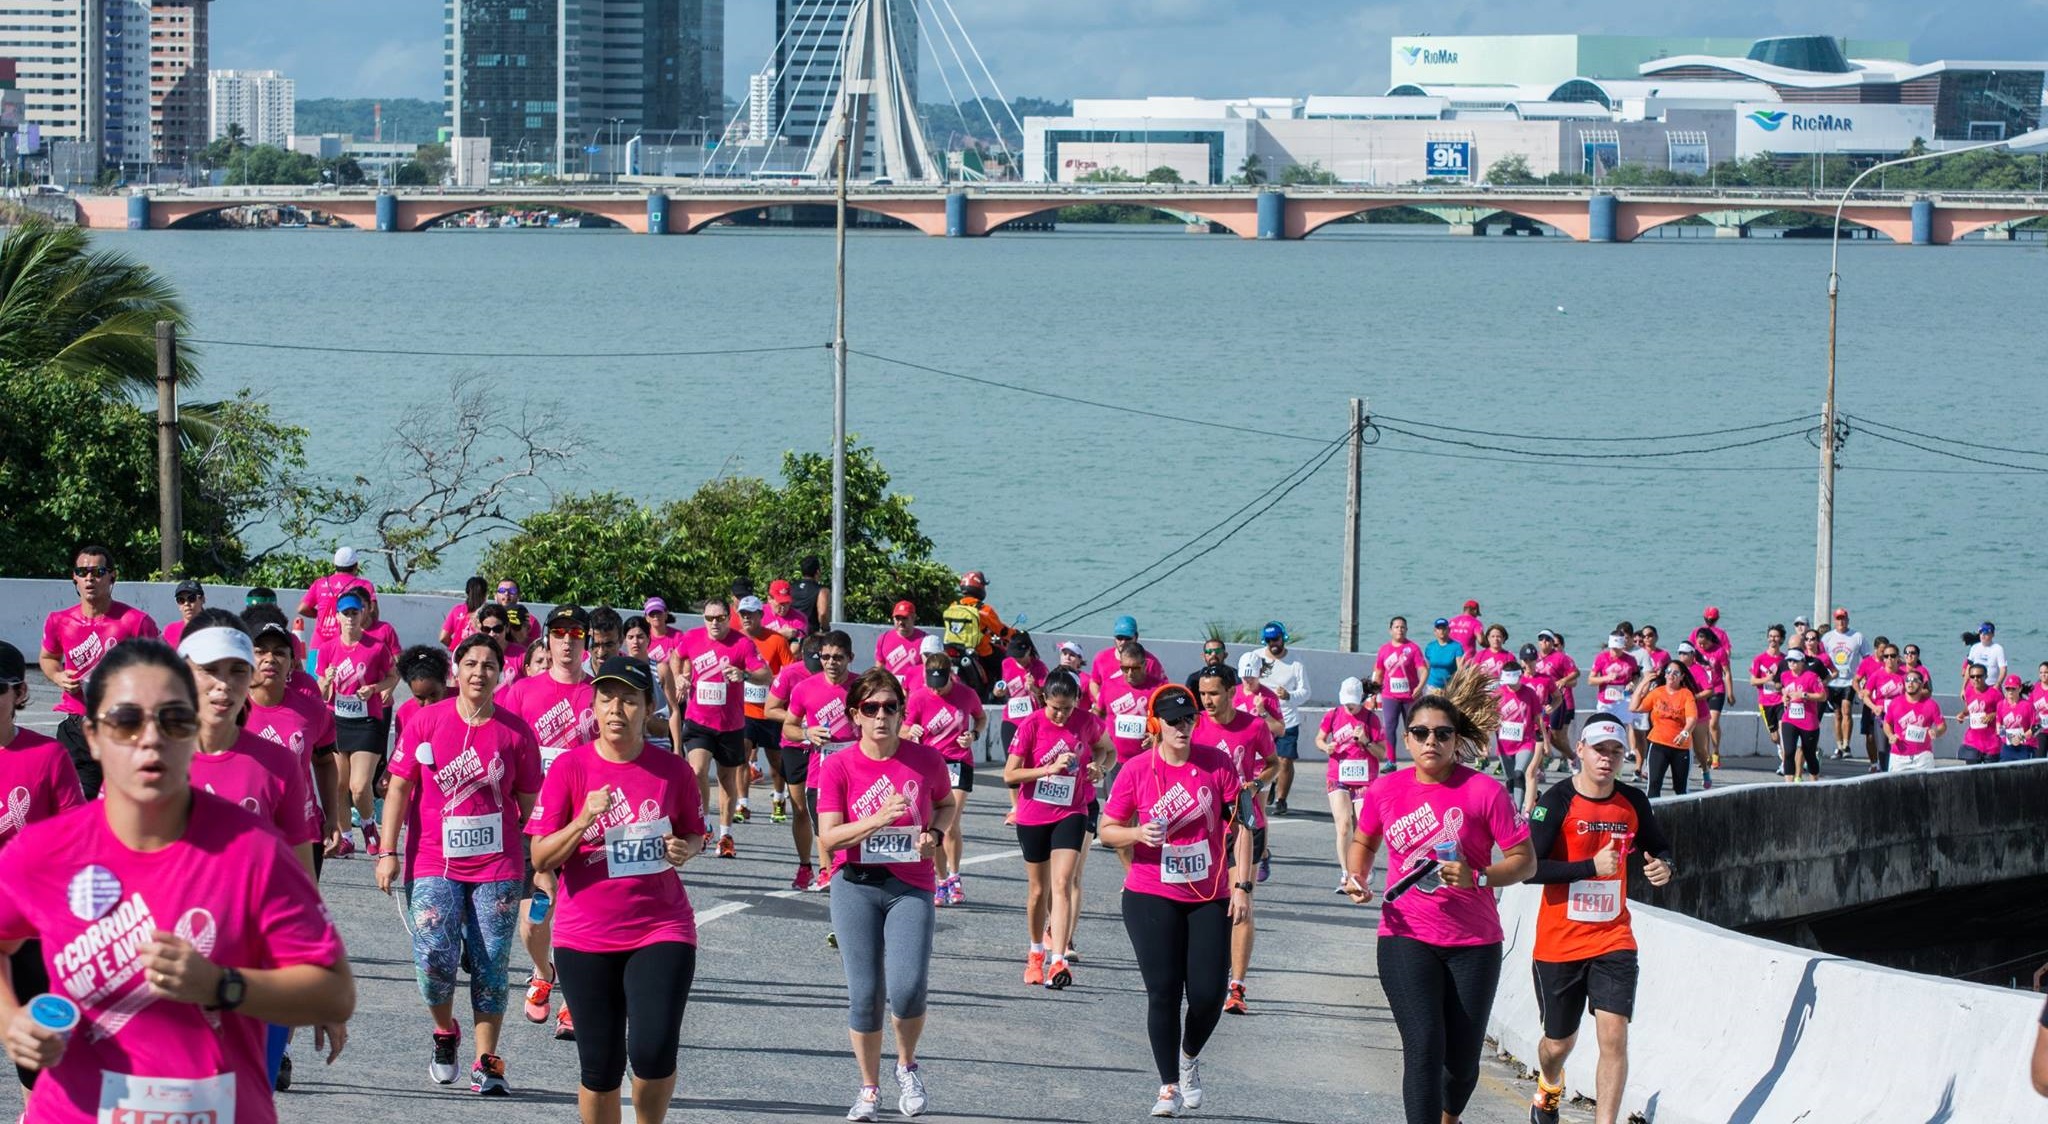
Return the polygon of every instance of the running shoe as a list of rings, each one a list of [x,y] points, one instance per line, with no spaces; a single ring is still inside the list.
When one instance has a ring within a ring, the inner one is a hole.
[[[1243,984],[1233,983],[1228,986],[1228,994],[1223,1008],[1224,1013],[1231,1014],[1243,1015],[1248,1013],[1246,1002],[1246,990]]]
[[[1348,876],[1340,875],[1340,879],[1332,893],[1342,895],[1346,893],[1349,882]]]
[[[871,1122],[879,1120],[879,1089],[874,1086],[863,1086],[859,1094],[846,1114],[846,1120],[857,1122]]]
[[[511,1091],[506,1076],[506,1068],[503,1059],[497,1055],[487,1054],[476,1059],[471,1072],[471,1092],[487,1096],[509,1096]]]
[[[1200,1063],[1198,1058],[1189,1057],[1184,1054],[1179,1059],[1179,1087],[1184,1107],[1190,1111],[1201,1107],[1203,1096],[1200,1073]]]
[[[923,1113],[927,1106],[928,1098],[918,1067],[914,1064],[909,1067],[897,1066],[896,1077],[900,1089],[899,1110],[905,1117],[914,1117]]]
[[[751,816],[750,807],[743,803],[736,806],[734,814],[734,820],[738,823],[745,823],[750,821]]]
[[[786,799],[779,794],[772,799],[771,808],[771,822],[778,824],[787,823],[789,818]]]
[[[945,889],[949,905],[957,905],[964,904],[965,898],[962,880],[960,874],[953,875]]]
[[[1026,985],[1042,985],[1045,981],[1045,970],[1046,953],[1042,951],[1031,951],[1028,955],[1023,978]]]
[[[839,948],[839,944],[836,937],[836,932],[828,931],[826,939],[826,943],[828,947],[835,950]]]
[[[1072,973],[1068,960],[1061,958],[1051,958],[1045,972],[1044,985],[1047,989],[1062,990],[1071,985],[1073,981]]]
[[[557,1016],[554,1038],[559,1041],[575,1041],[575,1034],[573,1020],[569,1009],[565,1004],[560,1010]]]
[[[457,1075],[456,1052],[461,1040],[460,1025],[454,1031],[445,1033],[437,1031],[432,1034],[433,1045],[429,1071],[430,1077],[436,1084],[449,1085],[453,1083]]]
[[[717,845],[717,856],[722,859],[728,859],[736,857],[736,844],[733,836],[728,835],[720,838]]]
[[[1256,879],[1258,883],[1265,883],[1270,876],[1270,856],[1260,857],[1257,868]]]
[[[716,843],[716,839],[714,835],[711,831],[707,830],[703,836],[701,848],[702,851],[709,851],[713,849]]]
[[[949,903],[949,898],[943,885],[934,890],[933,895],[933,899],[935,908],[945,908]]]
[[[749,764],[749,784],[759,784],[763,782],[764,774],[761,768],[756,764]]]
[[[1702,769],[1702,785],[1704,790],[1711,790],[1713,787],[1713,781],[1710,769]]]
[[[356,849],[352,837],[345,832],[340,835],[335,855],[336,858],[345,858],[354,853]]]
[[[1559,1109],[1564,1091],[1562,1087],[1553,1088],[1547,1087],[1539,1077],[1529,1116],[1530,1124],[1559,1124]]]
[[[1719,753],[1715,752],[1710,757],[1709,768],[1721,768],[1721,759]]]
[[[1183,1107],[1183,1101],[1179,1089],[1173,1085],[1162,1085],[1158,1093],[1157,1099],[1150,1112],[1151,1117],[1180,1117]]]
[[[1070,944],[1067,952],[1066,957],[1070,964],[1078,964],[1081,960],[1081,956],[1077,947]]]
[[[539,1024],[547,1022],[553,987],[553,982],[530,976],[526,990],[524,1013],[528,1021]]]
[[[365,844],[365,852],[373,854],[378,851],[380,839],[377,827],[373,824],[365,823],[362,828]]]
[[[832,871],[828,869],[819,872],[815,882],[811,888],[812,892],[823,892],[829,889],[832,879]]]
[[[1287,800],[1283,799],[1276,799],[1272,807],[1273,813],[1279,816],[1287,816],[1291,813]]]
[[[281,1057],[274,1087],[275,1092],[284,1092],[289,1091],[292,1081],[292,1060],[287,1053]]]
[[[812,866],[806,864],[800,864],[790,885],[793,890],[807,892],[814,889],[814,878]]]

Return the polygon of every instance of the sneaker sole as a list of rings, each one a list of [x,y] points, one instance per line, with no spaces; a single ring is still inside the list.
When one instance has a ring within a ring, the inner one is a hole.
[[[1053,990],[1063,990],[1073,984],[1071,973],[1065,972],[1056,972],[1046,980],[1044,987]]]
[[[548,1019],[548,1013],[545,1008],[537,1009],[528,1005],[524,1010],[525,1018],[530,1022],[538,1024],[545,1023]]]

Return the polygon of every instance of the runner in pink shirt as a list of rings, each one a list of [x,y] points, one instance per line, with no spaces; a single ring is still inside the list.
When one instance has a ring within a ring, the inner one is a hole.
[[[1496,691],[1499,724],[1495,732],[1495,746],[1510,796],[1525,813],[1534,806],[1541,793],[1531,777],[1540,775],[1539,750],[1546,740],[1546,709],[1537,688],[1523,682],[1524,673],[1520,665],[1509,665],[1502,669]]]
[[[976,691],[960,682],[938,637],[925,638],[921,682],[910,691],[904,718],[904,738],[937,748],[944,759],[961,815],[975,783],[973,744],[981,737],[987,717]],[[949,836],[935,858],[939,883],[935,890],[935,905],[959,905],[966,900],[960,874],[964,843],[958,833]]]
[[[1343,893],[1346,856],[1351,835],[1355,832],[1357,802],[1380,773],[1381,755],[1387,740],[1376,713],[1367,708],[1363,681],[1354,677],[1344,680],[1339,686],[1338,705],[1325,712],[1316,737],[1316,746],[1327,755],[1326,790],[1336,833],[1337,861],[1339,870],[1338,893]]]
[[[900,682],[886,669],[877,666],[849,685],[844,703],[859,734],[856,744],[826,759],[819,768],[817,804],[821,845],[841,868],[830,897],[831,917],[848,983],[849,1037],[863,1083],[847,1119],[873,1120],[878,1099],[884,1009],[891,1013],[898,1055],[895,1074],[902,1114],[915,1117],[926,1109],[927,1095],[915,1055],[925,1028],[930,959],[936,916],[932,901],[937,881],[932,857],[949,834],[958,830],[957,804],[939,751],[902,738],[904,695]]]
[[[697,781],[682,758],[649,746],[644,738],[658,687],[645,660],[617,655],[601,664],[594,679],[598,740],[565,754],[549,772],[526,828],[536,869],[559,872],[562,897],[555,932],[561,987],[581,1016],[577,1047],[582,1078],[577,1100],[584,1120],[620,1120],[622,1085],[631,1054],[634,1113],[641,1119],[664,1119],[673,1095],[681,1026],[697,962],[697,933],[690,899],[676,872],[699,852],[705,827]]]
[[[992,692],[1004,705],[1004,715],[1000,733],[1004,750],[1008,749],[1021,722],[1042,706],[1042,692],[1049,670],[1038,656],[1034,642],[1028,634],[1020,631],[1012,637],[1000,667],[1000,677]]]
[[[1482,637],[1481,646],[1472,658],[1471,665],[1497,677],[1501,668],[1516,661],[1516,655],[1507,648],[1509,633],[1505,626],[1496,623],[1486,627]]]
[[[338,605],[341,596],[349,590],[360,587],[373,593],[375,585],[360,575],[360,557],[352,547],[344,546],[337,549],[334,556],[334,572],[313,582],[305,592],[297,609],[298,617],[314,620],[315,625],[309,648],[334,638],[339,632]]]
[[[1100,716],[1101,712],[1099,701],[1099,684],[1093,674],[1087,670],[1087,656],[1080,646],[1072,641],[1063,641],[1058,648],[1057,667],[1066,669],[1073,674],[1082,691],[1082,705]]]
[[[1044,707],[1025,715],[1007,751],[1003,780],[1017,790],[1016,831],[1027,872],[1026,920],[1029,943],[1023,982],[1061,990],[1072,982],[1069,946],[1079,910],[1079,872],[1091,836],[1090,821],[1096,808],[1096,786],[1114,759],[1114,747],[1101,720],[1080,705],[1080,688],[1071,671],[1061,668],[1049,674],[1043,688]]]
[[[0,945],[39,938],[52,993],[74,999],[82,1021],[67,1035],[42,1026],[31,1014],[21,980],[0,984],[7,1050],[16,1065],[39,1073],[24,1118],[54,1124],[184,1118],[271,1124],[278,1119],[265,1066],[264,1023],[318,1026],[331,1062],[341,1049],[356,997],[344,949],[313,885],[282,839],[233,802],[193,789],[188,771],[199,727],[198,700],[189,668],[168,647],[146,639],[124,643],[105,654],[84,690],[87,738],[105,770],[103,798],[31,825],[0,853]]]
[[[346,782],[351,803],[364,834],[366,852],[379,849],[372,809],[378,768],[386,752],[383,721],[386,697],[398,681],[394,655],[383,644],[370,640],[365,632],[368,597],[358,590],[348,589],[336,603],[335,612],[341,622],[339,634],[312,645],[322,697],[329,703],[334,716],[337,750],[347,758]]]
[[[1878,648],[1871,658],[1870,667],[1860,670],[1854,685],[1864,704],[1866,714],[1884,715],[1889,712],[1890,703],[1904,695],[1907,673],[1902,669],[1899,649],[1886,642]],[[1881,747],[1888,740],[1889,732],[1880,721],[1872,736]]]
[[[811,671],[808,663],[790,665],[772,689],[763,713],[783,724],[784,770],[794,796],[799,787],[806,789],[799,815],[814,847],[818,825],[816,795],[821,764],[836,752],[846,749],[857,737],[846,710],[845,693],[851,682],[852,640],[841,630],[831,629],[818,636],[811,657],[817,661],[817,670]],[[791,888],[821,892],[829,885],[833,871],[832,862],[820,846],[816,851],[818,863],[815,879],[808,858],[812,853],[811,847],[799,846],[799,866]]]
[[[1784,664],[1784,646],[1787,630],[1781,625],[1773,624],[1767,630],[1766,648],[1753,658],[1749,666],[1749,681],[1757,693],[1759,713],[1765,723],[1768,736],[1774,747],[1778,747],[1780,760],[1779,775],[1784,775],[1782,743],[1779,732],[1783,711],[1783,703],[1779,677]]]
[[[445,616],[438,638],[440,646],[451,651],[476,630],[476,612],[488,599],[489,585],[481,576],[472,576],[467,580],[464,601],[452,607]]]
[[[1267,665],[1260,649],[1253,649],[1242,654],[1238,660],[1236,684],[1232,691],[1232,705],[1259,718],[1276,740],[1285,732],[1280,699],[1275,691],[1263,683],[1261,678]]]
[[[1576,715],[1574,688],[1581,677],[1581,670],[1574,659],[1565,651],[1565,641],[1561,635],[1547,629],[1538,633],[1538,671],[1552,682],[1553,688],[1547,698],[1546,722],[1549,751],[1546,757],[1553,756],[1576,765],[1576,754],[1570,734]]]
[[[26,827],[85,804],[77,774],[67,753],[57,741],[17,725],[17,717],[29,702],[24,655],[13,645],[0,640],[0,852]],[[6,958],[16,996],[34,996],[47,992],[49,985],[39,940],[28,940]],[[20,1074],[24,1088],[33,1087],[34,1073],[21,1069]]]
[[[157,624],[140,610],[112,599],[117,576],[110,550],[99,546],[86,546],[75,552],[71,575],[80,603],[47,615],[41,636],[40,669],[59,691],[54,710],[67,716],[57,730],[57,739],[68,750],[88,801],[95,798],[100,788],[101,768],[85,751],[86,741],[82,727],[84,684],[101,658],[123,639],[158,637]]]
[[[291,751],[243,727],[254,671],[254,646],[240,619],[225,610],[205,610],[190,622],[179,652],[191,669],[198,692],[200,729],[189,773],[191,786],[237,804],[271,826],[294,851],[310,877],[313,871],[315,847],[322,841],[320,809],[311,792],[310,773]]]
[[[1628,652],[1628,640],[1618,633],[1607,637],[1606,646],[1594,659],[1589,682],[1595,694],[1596,710],[1609,714],[1626,727],[1632,723],[1633,717],[1629,703],[1633,683],[1640,672],[1640,666]]]
[[[2027,697],[2035,709],[2037,717],[2037,725],[2042,731],[2035,745],[2035,753],[2037,757],[2048,756],[2048,661],[2044,661],[2037,670],[2037,679]]]
[[[206,608],[204,589],[200,582],[188,578],[180,581],[174,589],[174,598],[179,614],[178,618],[165,625],[162,630],[162,637],[166,643],[174,648],[179,644],[188,625],[197,614]]]
[[[2040,728],[2040,721],[2031,702],[2025,697],[2026,685],[2017,674],[2009,674],[2002,686],[2002,693],[1997,712],[1997,726],[2000,742],[1999,761],[2031,760],[2035,756],[2034,744]]]
[[[1199,1058],[1221,1017],[1227,993],[1231,925],[1249,912],[1255,881],[1250,833],[1232,828],[1253,800],[1241,797],[1242,774],[1222,752],[1194,745],[1192,737],[1199,711],[1195,700],[1178,685],[1159,690],[1148,708],[1144,752],[1119,769],[1102,813],[1102,840],[1133,857],[1124,881],[1123,916],[1147,995],[1147,1034],[1160,1083],[1152,1115],[1173,1116],[1204,1103]]]
[[[1460,746],[1479,747],[1489,735],[1444,695],[1422,698],[1410,711],[1403,740],[1416,768],[1381,777],[1366,792],[1348,862],[1350,899],[1362,905],[1374,897],[1367,885],[1375,855],[1384,842],[1387,851],[1386,900],[1380,910],[1377,945],[1378,973],[1403,1043],[1404,1103],[1408,1121],[1457,1119],[1478,1082],[1480,1054],[1498,977],[1503,935],[1493,890],[1526,880],[1537,867],[1527,823],[1500,782],[1458,763]]]
[[[1151,658],[1141,644],[1131,641],[1119,654],[1119,662],[1114,673],[1099,684],[1099,711],[1110,731],[1119,764],[1128,761],[1145,752],[1144,740],[1146,736],[1145,719],[1151,696],[1164,682],[1150,672]]]
[[[1996,763],[2001,749],[1996,725],[1996,713],[2002,692],[1988,683],[1989,672],[1984,664],[1969,664],[1961,705],[1956,717],[1963,730],[1961,758],[1971,764]]]
[[[1788,782],[1797,782],[1803,774],[1807,780],[1819,780],[1819,742],[1820,716],[1827,697],[1826,683],[1812,668],[1813,662],[1803,650],[1787,651],[1779,677],[1784,708],[1781,724],[1781,767]]]
[[[322,837],[313,854],[315,881],[319,880],[325,857],[342,855],[353,849],[345,829],[348,800],[342,779],[332,707],[321,697],[317,682],[301,670],[286,617],[275,606],[256,605],[246,609],[242,619],[254,632],[255,669],[243,728],[290,751],[307,776],[313,796],[321,809]]]
[[[1088,668],[1090,676],[1098,685],[1104,684],[1115,677],[1122,665],[1121,655],[1125,650],[1134,647],[1143,650],[1135,618],[1129,615],[1117,617],[1112,629],[1113,644],[1095,655]],[[1145,658],[1147,681],[1155,685],[1164,683],[1166,679],[1164,667],[1156,657],[1146,653]]]
[[[878,636],[875,644],[874,663],[896,675],[907,691],[911,688],[912,678],[921,672],[921,653],[923,641],[930,635],[915,625],[916,608],[910,601],[898,601],[892,610],[893,627]]]
[[[744,737],[744,684],[770,685],[771,674],[754,641],[732,626],[732,611],[723,600],[712,598],[702,602],[703,626],[685,633],[675,650],[674,662],[679,672],[677,687],[685,702],[679,742],[699,779],[707,804],[714,770],[720,792],[716,836],[717,856],[723,860],[736,857],[736,842],[731,833],[737,803],[744,790],[747,753]]]
[[[1258,797],[1260,785],[1272,782],[1278,772],[1280,761],[1270,729],[1254,714],[1236,709],[1230,700],[1233,692],[1220,668],[1205,669],[1197,681],[1197,698],[1203,709],[1191,738],[1197,748],[1218,749],[1229,759],[1241,778],[1240,797],[1249,797],[1255,883],[1264,883],[1270,875],[1266,810]],[[1248,904],[1242,915],[1232,919],[1230,975],[1224,1010],[1227,1014],[1248,1014],[1246,981],[1255,940],[1255,913]]]
[[[1938,704],[1928,693],[1924,678],[1916,674],[1907,674],[1905,695],[1892,702],[1885,716],[1891,743],[1887,771],[1904,771],[1931,768],[1933,763],[1933,745],[1947,730],[1946,722]]]
[[[1395,616],[1389,622],[1389,641],[1379,648],[1375,658],[1373,675],[1380,688],[1382,728],[1390,732],[1405,729],[1408,706],[1420,696],[1427,676],[1427,665],[1420,647],[1407,639],[1407,622],[1405,617]],[[1392,747],[1388,746],[1386,764],[1389,769],[1397,767]]]
[[[1468,599],[1464,604],[1460,613],[1450,619],[1448,631],[1451,639],[1464,647],[1468,656],[1475,655],[1480,647],[1481,639],[1487,630],[1480,617],[1480,605],[1476,600]]]
[[[509,1003],[508,964],[529,882],[520,836],[543,780],[539,747],[531,727],[495,698],[502,655],[494,639],[478,634],[464,641],[455,652],[456,696],[430,705],[410,717],[392,756],[383,836],[395,842],[404,828],[405,852],[381,851],[376,855],[376,885],[387,894],[400,886],[410,921],[416,978],[433,1023],[430,1078],[440,1085],[455,1082],[461,1030],[453,1009],[459,954],[468,943],[471,1006],[475,1039],[470,1089],[480,1094],[503,1095],[510,1092],[500,1048],[503,1019]],[[542,1018],[552,984],[542,992]]]

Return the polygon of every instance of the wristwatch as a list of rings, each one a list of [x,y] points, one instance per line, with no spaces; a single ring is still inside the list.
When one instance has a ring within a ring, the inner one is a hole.
[[[222,971],[216,990],[215,1003],[205,1006],[206,1010],[221,1011],[234,1011],[244,1002],[246,995],[246,980],[237,968],[226,967]]]
[[[1255,883],[1251,881],[1243,881],[1235,884],[1235,888],[1243,891],[1250,895],[1253,892]]]
[[[1476,873],[1475,882],[1476,888],[1487,888],[1489,883],[1487,870],[1481,870]]]

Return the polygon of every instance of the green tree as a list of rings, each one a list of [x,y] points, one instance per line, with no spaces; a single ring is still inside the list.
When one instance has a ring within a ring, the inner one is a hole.
[[[1324,168],[1318,160],[1306,165],[1298,164],[1290,164],[1281,172],[1280,183],[1287,186],[1307,185],[1329,186],[1339,184],[1339,178],[1334,172]]]
[[[154,393],[156,370],[155,323],[165,319],[189,331],[188,314],[168,280],[146,266],[120,253],[91,250],[88,232],[76,227],[61,228],[32,220],[12,230],[0,244],[0,358],[22,370],[68,374],[88,381],[109,396],[131,391]],[[180,349],[178,379],[183,386],[197,377],[190,349]]]
[[[1538,178],[1533,174],[1524,155],[1518,153],[1506,156],[1494,162],[1485,173],[1484,182],[1498,186],[1528,185],[1538,182]]]
[[[1159,184],[1169,184],[1176,185],[1185,183],[1184,179],[1178,170],[1170,166],[1163,165],[1154,168],[1145,175],[1144,182]]]
[[[1238,183],[1255,186],[1266,183],[1268,177],[1261,158],[1254,152],[1246,156],[1242,162],[1235,178]]]
[[[238,153],[227,166],[227,184],[232,185],[307,185],[320,182],[321,162],[312,156],[268,145],[259,145]]]

